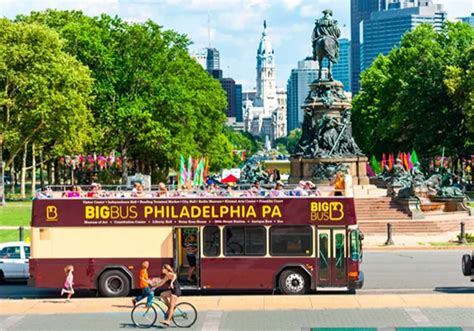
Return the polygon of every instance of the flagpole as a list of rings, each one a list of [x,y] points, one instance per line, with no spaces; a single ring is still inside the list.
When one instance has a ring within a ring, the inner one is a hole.
[[[441,166],[442,167],[444,168],[444,159],[445,147],[443,147],[442,150]]]

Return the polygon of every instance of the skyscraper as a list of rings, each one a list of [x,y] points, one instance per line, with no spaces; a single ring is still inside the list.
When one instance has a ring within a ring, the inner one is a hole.
[[[430,0],[419,1],[411,0],[401,0],[389,4],[388,10],[373,12],[369,18],[361,22],[362,33],[361,34],[360,52],[361,54],[360,69],[362,71],[369,67],[379,54],[388,54],[394,47],[398,45],[403,35],[414,28],[423,23],[431,24],[437,31],[441,30],[444,22],[448,17],[441,4],[435,4]]]
[[[292,69],[287,85],[287,127],[288,133],[296,128],[300,128],[303,121],[303,112],[301,108],[309,92],[309,84],[313,82],[317,78],[318,64],[315,60],[314,62],[310,56],[304,60],[298,61],[298,65],[297,69]]]
[[[333,65],[332,70],[334,79],[338,80],[342,82],[344,86],[344,90],[349,91],[351,90],[350,86],[350,42],[347,38],[339,39],[340,46],[339,59],[338,63]]]
[[[213,48],[207,48],[206,68],[209,72],[216,69],[220,69],[220,57],[219,52],[217,49]]]
[[[237,84],[235,85],[236,105],[236,121],[239,122],[243,122],[243,114],[242,95],[242,86],[241,84]]]
[[[234,79],[230,78],[222,78],[220,81],[222,87],[225,91],[227,96],[227,101],[226,116],[229,117],[236,117],[236,106],[237,101],[236,96],[236,85]]]
[[[351,90],[354,96],[358,91],[360,87],[359,81],[360,71],[360,22],[369,18],[372,12],[386,9],[385,0],[351,0],[351,85]]]

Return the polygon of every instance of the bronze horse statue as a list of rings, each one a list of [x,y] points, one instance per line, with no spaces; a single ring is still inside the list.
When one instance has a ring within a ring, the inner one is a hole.
[[[338,39],[341,35],[341,31],[337,25],[337,20],[332,19],[332,11],[328,9],[323,11],[324,16],[320,19],[316,20],[312,36],[313,56],[313,60],[317,61],[319,66],[318,80],[322,80],[322,70],[324,57],[328,59],[328,78],[331,82],[333,80],[332,71],[332,64],[338,62],[339,56],[339,43]]]

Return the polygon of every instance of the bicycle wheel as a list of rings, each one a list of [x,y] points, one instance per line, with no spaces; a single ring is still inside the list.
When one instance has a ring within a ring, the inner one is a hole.
[[[140,303],[134,307],[131,313],[131,318],[135,326],[142,328],[149,328],[154,325],[157,319],[157,313],[156,309],[152,306],[148,307],[145,303]]]
[[[196,309],[192,304],[184,302],[180,303],[179,303],[175,306],[175,310],[174,315],[172,319],[173,321],[178,327],[183,328],[190,327],[196,322],[197,318],[197,314],[198,314]]]

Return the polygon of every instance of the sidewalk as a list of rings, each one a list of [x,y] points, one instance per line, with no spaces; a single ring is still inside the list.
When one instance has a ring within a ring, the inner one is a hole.
[[[184,301],[189,301],[200,311],[271,311],[294,310],[322,310],[345,309],[369,309],[392,308],[465,308],[474,309],[474,294],[443,294],[400,294],[342,295],[271,296],[267,295],[249,296],[187,296],[180,299]],[[0,314],[7,315],[53,314],[66,314],[110,312],[125,312],[129,313],[132,307],[131,298],[77,298],[66,304],[64,299],[4,300],[0,300]]]
[[[444,234],[434,235],[412,234],[414,235],[405,234],[401,235],[393,234],[392,239],[395,245],[386,246],[385,243],[387,239],[387,234],[365,235],[363,242],[363,249],[367,251],[382,250],[438,250],[442,249],[455,250],[468,250],[466,251],[474,250],[474,242],[466,245],[450,245],[448,244],[457,241],[457,236],[460,232],[449,232]],[[436,246],[431,245],[430,243],[436,243]]]

